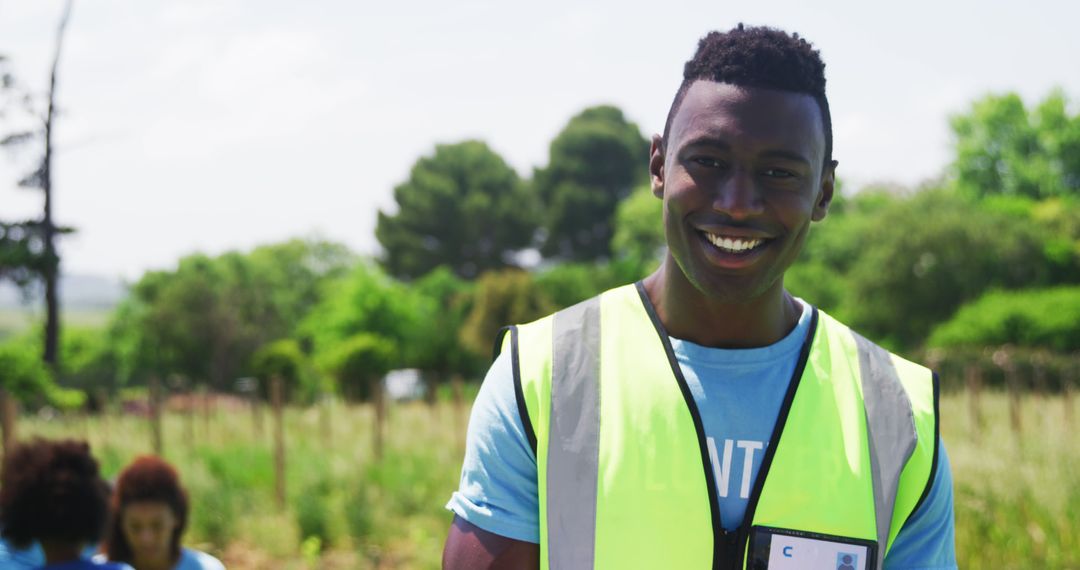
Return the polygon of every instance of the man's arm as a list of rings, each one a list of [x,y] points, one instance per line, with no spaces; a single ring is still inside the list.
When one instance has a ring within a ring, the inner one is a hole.
[[[525,433],[516,401],[511,360],[508,353],[503,353],[495,360],[482,385],[471,411],[460,485],[446,507],[456,513],[443,552],[443,567],[448,569],[539,568],[539,515],[536,460]]]
[[[512,539],[488,532],[455,515],[443,553],[442,566],[444,570],[505,569],[525,569],[530,570],[539,568],[539,544]]]

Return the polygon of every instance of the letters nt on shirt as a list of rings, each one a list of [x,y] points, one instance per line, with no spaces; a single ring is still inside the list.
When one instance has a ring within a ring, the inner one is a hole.
[[[742,476],[739,497],[743,499],[749,498],[753,472],[754,460],[757,452],[763,450],[765,446],[764,442],[752,440],[740,440],[724,439],[722,455],[718,450],[714,438],[707,436],[707,444],[717,484],[719,496],[725,498],[729,496],[734,448],[740,448],[743,458]]]

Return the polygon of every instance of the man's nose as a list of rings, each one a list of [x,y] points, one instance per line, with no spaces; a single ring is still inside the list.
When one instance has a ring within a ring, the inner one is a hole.
[[[744,168],[734,168],[722,181],[717,188],[713,200],[713,209],[725,214],[734,220],[746,219],[761,214],[764,209],[764,205],[761,194],[752,171]]]

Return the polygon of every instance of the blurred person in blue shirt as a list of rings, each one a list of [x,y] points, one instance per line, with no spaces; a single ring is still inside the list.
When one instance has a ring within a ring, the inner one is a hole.
[[[138,458],[118,475],[113,500],[115,517],[104,546],[104,553],[109,560],[124,562],[139,570],[224,570],[223,563],[209,554],[181,546],[181,538],[186,528],[189,510],[188,495],[181,485],[178,473],[172,466],[158,457],[144,456]]]
[[[128,565],[93,561],[83,557],[87,549],[98,542],[105,528],[109,510],[109,492],[107,483],[101,478],[98,465],[85,442],[35,440],[16,447],[5,460],[0,482],[0,534],[6,543],[0,555],[0,566],[12,568],[42,568],[48,570],[131,570]]]

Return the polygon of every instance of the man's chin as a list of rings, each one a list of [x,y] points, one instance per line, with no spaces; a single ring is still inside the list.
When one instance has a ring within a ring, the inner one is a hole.
[[[706,299],[713,303],[731,305],[747,305],[756,303],[769,293],[773,288],[771,283],[762,281],[751,276],[744,278],[729,276],[709,276],[708,278],[691,280]]]

